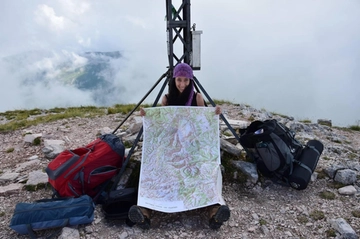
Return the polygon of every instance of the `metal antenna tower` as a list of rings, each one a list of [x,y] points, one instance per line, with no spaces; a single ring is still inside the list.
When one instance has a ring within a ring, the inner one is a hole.
[[[195,24],[191,25],[190,0],[183,0],[180,6],[176,9],[172,3],[172,0],[166,0],[167,43],[167,51],[168,55],[169,65],[170,72],[172,72],[174,66],[179,63],[182,62],[186,63],[192,66],[193,70],[200,70],[200,39],[201,31],[195,31]],[[182,49],[182,52],[176,52],[176,50]],[[179,47],[176,49],[177,45]]]
[[[114,134],[141,104],[146,98],[165,77],[165,80],[152,106],[156,107],[165,88],[172,76],[173,69],[176,64],[183,62],[188,64],[195,70],[200,70],[200,39],[201,31],[195,31],[195,23],[191,28],[190,15],[190,0],[181,0],[181,4],[178,9],[174,7],[171,0],[165,0],[166,2],[167,39],[168,61],[169,60],[168,70],[163,74],[153,86],[145,95],[135,107],[125,118],[113,132]],[[137,144],[143,132],[143,128],[141,128],[127,156],[127,158],[120,172],[117,176],[118,180],[121,175]],[[204,95],[211,104],[212,106],[216,106],[215,104],[195,76],[193,77],[195,89],[200,92],[199,87]],[[239,137],[223,115],[224,114],[220,114],[221,118],[238,141],[241,139]],[[175,53],[175,51],[181,49],[183,50],[181,55]],[[174,46],[180,46],[176,50]]]

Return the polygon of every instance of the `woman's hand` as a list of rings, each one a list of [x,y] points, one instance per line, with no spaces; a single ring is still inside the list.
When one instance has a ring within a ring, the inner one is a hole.
[[[140,108],[140,116],[145,116],[146,114],[146,113],[143,108]]]
[[[215,113],[216,115],[220,115],[221,113],[221,108],[219,106],[215,106]]]

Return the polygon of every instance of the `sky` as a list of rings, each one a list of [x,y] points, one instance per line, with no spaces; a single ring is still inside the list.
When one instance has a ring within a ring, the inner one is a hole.
[[[356,0],[305,0],[301,1],[285,0],[259,0],[255,1],[235,0],[212,1],[204,0],[192,0],[191,5],[191,24],[196,23],[196,30],[201,30],[201,70],[193,72],[212,99],[227,100],[236,103],[248,104],[256,108],[291,116],[299,120],[309,119],[314,122],[318,119],[331,119],[334,125],[346,126],[360,123],[360,28],[360,2]],[[82,65],[86,60],[79,54],[91,51],[120,51],[123,57],[111,62],[112,82],[119,93],[112,97],[116,103],[138,103],[165,72],[168,66],[165,1],[139,0],[135,1],[115,0],[92,1],[88,0],[3,0],[0,4],[0,94],[0,112],[8,110],[27,108],[49,108],[58,106],[87,105],[94,104],[88,92],[81,91],[70,85],[61,84],[54,79],[60,74],[58,70],[65,62],[71,62],[73,66]],[[150,103],[154,101],[160,88],[156,88],[144,101]],[[46,70],[48,82],[35,82],[35,78]],[[27,57],[18,61],[11,61],[9,56],[23,55]],[[172,0],[175,7],[179,6],[180,0]]]

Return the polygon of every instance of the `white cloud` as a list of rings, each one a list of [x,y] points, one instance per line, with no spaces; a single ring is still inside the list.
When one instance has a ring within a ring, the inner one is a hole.
[[[40,4],[37,8],[35,12],[36,22],[41,25],[47,27],[51,30],[57,32],[55,31],[60,31],[64,29],[65,27],[65,18],[61,16],[57,16],[53,8],[48,6],[44,4]]]
[[[350,124],[360,119],[359,111],[353,110],[360,108],[360,97],[356,89],[360,88],[358,63],[360,58],[360,32],[358,28],[360,21],[360,5],[355,1],[320,0],[288,1],[283,0],[273,1],[262,0],[256,1],[243,1],[225,0],[221,1],[193,0],[191,4],[191,21],[196,24],[198,30],[202,30],[202,70],[194,72],[212,98],[231,100],[240,103],[245,103],[286,114],[313,119],[325,117],[332,118],[335,123]],[[5,37],[0,38],[0,57],[7,56],[32,50],[65,51],[76,55],[88,51],[110,51],[119,50],[124,56],[123,60],[113,62],[113,67],[110,76],[115,76],[114,83],[119,88],[124,87],[126,96],[118,100],[137,102],[166,70],[168,62],[166,44],[165,2],[142,0],[135,1],[121,0],[88,1],[52,0],[41,0],[23,1],[20,9],[16,1],[4,0],[0,12],[0,35]],[[58,52],[60,58],[45,56],[43,60],[36,59],[38,69],[58,66],[60,59],[68,59]],[[17,84],[0,79],[1,84],[16,92]],[[20,75],[7,73],[6,78],[16,82]],[[173,1],[175,6],[179,6],[181,0]],[[154,99],[154,95],[147,97],[150,102]],[[52,77],[59,74],[54,70]],[[76,62],[75,58],[70,62]]]

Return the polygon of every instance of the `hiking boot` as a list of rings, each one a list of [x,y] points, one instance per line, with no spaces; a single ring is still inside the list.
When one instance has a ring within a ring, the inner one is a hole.
[[[141,228],[146,230],[150,229],[150,222],[149,215],[145,212],[144,214],[141,207],[134,205],[130,207],[128,214],[129,219],[134,223],[135,223]],[[146,210],[145,208],[144,211]],[[148,215],[145,215],[146,214]]]
[[[223,222],[227,221],[229,219],[230,215],[230,210],[227,205],[222,205],[220,206],[218,205],[211,208],[210,214],[209,227],[212,229],[218,229],[222,226]]]

